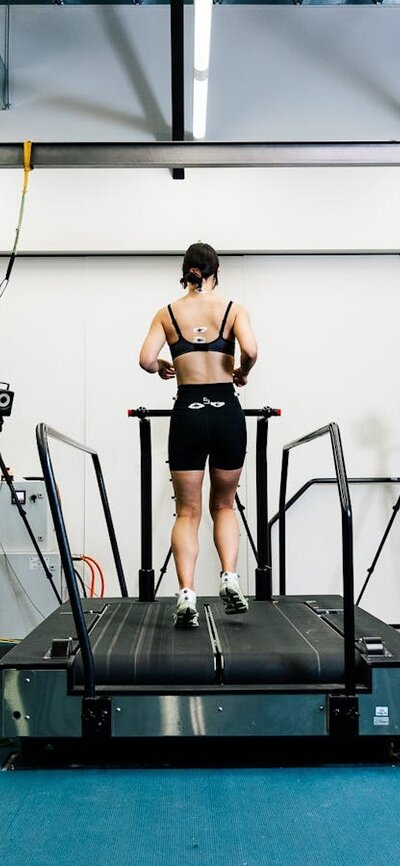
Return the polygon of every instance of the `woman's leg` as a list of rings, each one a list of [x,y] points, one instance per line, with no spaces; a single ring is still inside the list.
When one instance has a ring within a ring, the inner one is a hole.
[[[221,581],[219,594],[225,606],[225,613],[230,614],[244,614],[248,609],[248,602],[240,587],[237,572],[237,563],[239,547],[239,528],[237,519],[233,509],[236,491],[242,469],[228,470],[218,469],[211,467],[210,472],[211,485],[210,498],[210,510],[214,525],[214,540],[221,562]]]
[[[194,573],[199,549],[198,540],[198,530],[201,517],[201,495],[204,470],[197,470],[179,471],[175,470],[171,472],[172,479],[176,501],[176,520],[172,532],[171,541],[178,579],[180,588],[194,589]]]
[[[236,515],[233,509],[236,492],[242,469],[226,470],[210,467],[210,479],[211,483],[210,496],[210,511],[214,525],[214,540],[221,562],[221,568],[223,572],[236,572],[239,547],[239,527]]]

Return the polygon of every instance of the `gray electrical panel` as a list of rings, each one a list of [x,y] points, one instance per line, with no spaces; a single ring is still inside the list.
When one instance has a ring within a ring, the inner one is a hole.
[[[23,508],[34,535],[41,549],[46,550],[55,548],[54,531],[50,526],[47,496],[43,480],[24,480],[12,482],[19,500]],[[32,544],[16,505],[13,501],[11,492],[4,480],[0,486],[0,540],[5,549],[9,552],[15,551],[31,551]]]
[[[0,485],[0,638],[13,639],[22,639],[58,606],[58,601],[32,542],[7,484],[3,481]],[[43,479],[24,479],[12,481],[17,496],[26,514],[27,519],[58,592],[63,596],[63,586],[60,556],[56,549],[55,535],[51,522],[45,485]]]
[[[44,571],[37,554],[32,547],[31,553],[0,553],[0,638],[7,639],[22,639],[58,607],[58,602],[51,585]],[[59,553],[45,553],[43,557],[59,593],[62,594],[61,566]]]

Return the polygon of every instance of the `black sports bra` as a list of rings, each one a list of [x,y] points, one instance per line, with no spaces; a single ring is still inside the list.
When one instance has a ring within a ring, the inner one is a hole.
[[[223,338],[223,332],[226,324],[227,318],[233,302],[230,301],[225,311],[221,325],[218,337],[210,342],[206,342],[201,338],[196,342],[191,342],[185,339],[182,334],[172,310],[171,305],[168,305],[168,310],[173,324],[179,339],[170,345],[171,356],[173,360],[179,356],[184,354],[198,351],[203,352],[212,351],[234,356],[235,352],[235,340],[227,339]]]

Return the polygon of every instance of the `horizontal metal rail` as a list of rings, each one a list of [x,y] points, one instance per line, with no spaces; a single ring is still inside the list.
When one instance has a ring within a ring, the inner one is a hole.
[[[338,489],[342,520],[343,597],[344,634],[344,665],[345,673],[344,680],[345,694],[354,695],[356,683],[355,646],[354,585],[352,511],[349,489],[339,428],[336,423],[331,423],[307,435],[289,443],[283,447],[279,507],[279,548],[280,570],[280,589],[283,595],[286,589],[286,497],[289,457],[290,450],[301,445],[306,444],[325,435],[329,435],[333,454]]]
[[[337,484],[337,479],[333,477],[317,477],[308,480],[299,488],[285,504],[285,511],[287,511],[314,485],[328,485]],[[395,477],[379,476],[377,477],[360,477],[348,478],[348,484],[360,484],[383,483],[400,483],[400,477]],[[278,511],[269,521],[269,529],[271,530],[274,525],[279,519],[280,512]]]
[[[172,411],[174,410],[166,409],[154,410],[143,407],[139,407],[138,409],[128,409],[127,411],[128,417],[135,417],[141,419],[155,417],[171,417]],[[243,409],[245,417],[255,417],[268,418],[281,415],[281,410],[267,406],[259,409]]]
[[[167,168],[276,167],[319,167],[400,166],[400,142],[396,141],[361,142],[172,142],[131,143],[127,142],[92,143],[88,142],[40,142],[32,144],[31,164],[35,169],[46,168]],[[20,168],[23,164],[23,143],[0,143],[0,168]]]
[[[95,675],[93,655],[85,619],[67,533],[50,453],[49,438],[55,439],[92,456],[98,486],[122,595],[127,596],[127,589],[110,510],[100,463],[98,456],[95,450],[72,439],[41,422],[36,429],[36,434],[38,449],[55,530],[70,600],[77,635],[81,649],[84,678],[84,691],[86,697],[93,697],[95,693]]]
[[[219,2],[225,5],[262,5],[293,5],[294,1],[297,5],[312,6],[371,5],[371,0],[214,0],[214,2]],[[171,0],[111,0],[70,0],[57,0],[57,5],[73,6],[86,5],[109,5],[113,6],[118,5],[167,5]],[[14,6],[17,5],[54,5],[55,0],[8,0],[8,5]],[[399,0],[385,0],[385,6],[394,6],[399,5]],[[194,0],[183,0],[185,5],[192,5]],[[376,0],[376,2],[382,3],[382,0]]]

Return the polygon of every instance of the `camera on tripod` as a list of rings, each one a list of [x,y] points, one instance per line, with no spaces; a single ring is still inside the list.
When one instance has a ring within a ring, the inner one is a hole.
[[[11,415],[12,407],[14,396],[14,392],[9,390],[9,384],[7,383],[0,382],[0,416],[7,417]]]

